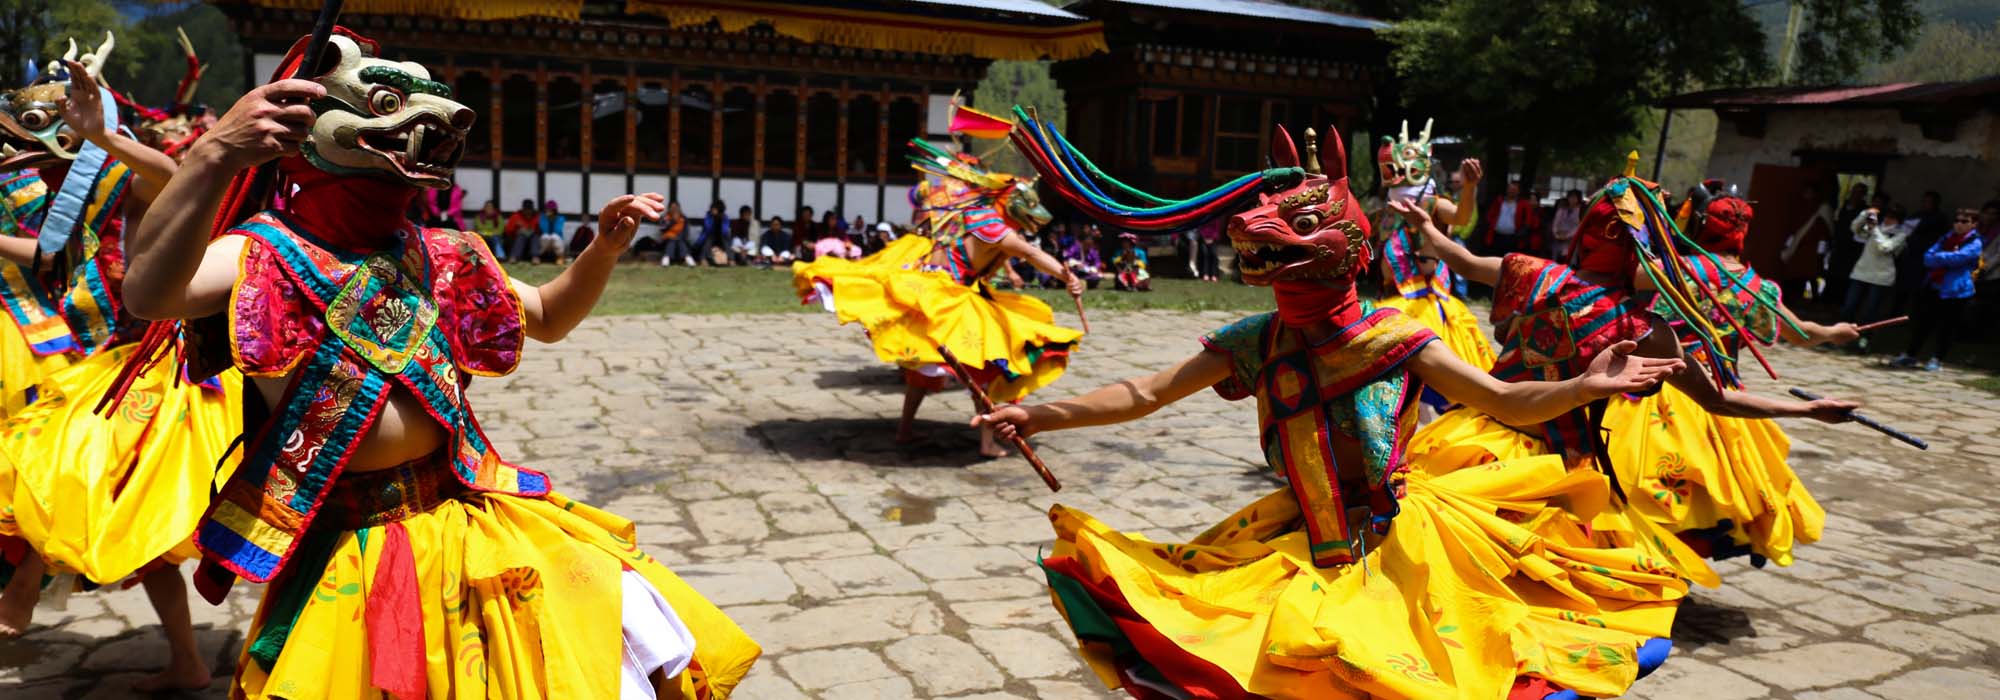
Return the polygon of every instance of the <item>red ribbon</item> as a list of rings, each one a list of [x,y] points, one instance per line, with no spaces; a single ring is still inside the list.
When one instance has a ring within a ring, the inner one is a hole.
[[[425,633],[418,582],[408,532],[399,522],[381,528],[385,535],[372,586],[365,604],[364,622],[367,635],[371,685],[398,699],[411,700],[427,697],[427,666]]]

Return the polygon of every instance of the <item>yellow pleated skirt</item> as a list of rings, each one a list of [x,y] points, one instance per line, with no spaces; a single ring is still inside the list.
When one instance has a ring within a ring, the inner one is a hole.
[[[1460,300],[1454,297],[1431,293],[1412,298],[1397,294],[1392,294],[1378,302],[1378,306],[1398,309],[1433,330],[1452,352],[1466,362],[1483,371],[1490,370],[1496,360],[1496,355],[1475,314]]]
[[[1795,544],[1816,542],[1822,534],[1826,513],[1788,466],[1789,440],[1775,422],[1712,415],[1679,390],[1667,385],[1653,395],[1636,399],[1614,399],[1607,409],[1605,423],[1611,428],[1607,445],[1622,485],[1639,512],[1671,532],[1698,534],[1697,546],[1709,547],[1712,558],[1748,552],[1784,566],[1791,564]]]
[[[945,272],[921,270],[919,264],[930,251],[930,240],[906,236],[875,255],[858,261],[824,260],[794,265],[794,284],[805,298],[831,293],[831,307],[841,323],[858,323],[865,326],[879,360],[910,369],[931,366],[944,362],[937,348],[945,345],[967,368],[995,375],[986,390],[994,401],[1015,401],[1055,381],[1065,371],[1069,353],[1083,333],[1054,324],[1050,306],[1027,295],[992,290],[983,284],[961,285]]]
[[[406,530],[418,588],[429,699],[506,698],[510,700],[620,697],[622,580],[625,569],[635,571],[663,597],[695,639],[694,662],[677,677],[682,697],[726,699],[760,654],[758,646],[720,610],[634,543],[636,530],[631,522],[553,493],[541,499],[488,494],[465,494],[394,524]],[[241,658],[233,697],[302,700],[376,698],[365,617],[388,537],[386,525],[338,533],[322,571],[289,571],[267,589]],[[291,622],[290,634],[268,667],[250,654],[272,619],[274,601],[294,575],[316,579]]]
[[[198,555],[190,538],[208,506],[214,488],[232,474],[238,457],[217,465],[241,430],[241,376],[234,369],[222,374],[220,391],[177,380],[179,360],[172,353],[139,378],[118,408],[106,417],[92,413],[100,398],[108,392],[133,349],[129,345],[103,351],[46,377],[38,386],[39,399],[0,425],[0,536],[21,538],[48,562],[52,571],[76,573],[86,580],[106,585],[124,579],[160,557],[173,564]]]
[[[1361,563],[1326,569],[1314,567],[1293,497],[1284,489],[1255,502],[1187,544],[1162,544],[1112,530],[1086,515],[1057,505],[1050,513],[1059,539],[1046,562],[1056,603],[1078,636],[1083,655],[1105,683],[1145,698],[1161,684],[1201,697],[1291,699],[1398,698],[1498,700],[1527,680],[1598,697],[1622,695],[1641,672],[1642,661],[1658,665],[1685,585],[1669,566],[1633,549],[1603,549],[1549,503],[1604,504],[1604,482],[1592,474],[1568,472],[1556,457],[1518,459],[1439,476],[1415,472],[1386,537],[1375,538]]]
[[[71,364],[72,356],[67,353],[43,356],[31,352],[26,338],[17,324],[8,318],[0,317],[0,420],[4,420],[25,406],[32,394],[29,390],[39,385],[46,376]]]
[[[1416,431],[1404,453],[1413,470],[1441,475],[1550,453],[1541,439],[1508,426],[1486,414],[1466,407],[1449,411]],[[1586,527],[1600,546],[1637,549],[1655,560],[1667,562],[1684,578],[1707,587],[1720,586],[1720,579],[1703,556],[1676,536],[1676,532],[1645,516],[1640,507],[1628,501],[1639,497],[1625,486],[1626,503],[1615,499],[1593,514],[1567,505],[1564,509]],[[1568,460],[1570,470],[1585,473],[1609,487],[1609,480],[1596,471],[1594,458],[1576,457]]]

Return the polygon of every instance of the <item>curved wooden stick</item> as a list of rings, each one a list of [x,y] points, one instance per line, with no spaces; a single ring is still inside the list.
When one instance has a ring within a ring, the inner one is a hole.
[[[1075,303],[1075,308],[1082,326],[1083,334],[1090,334],[1090,327],[1082,305],[1080,296],[1072,296]]]
[[[994,405],[982,387],[976,383],[970,373],[947,347],[941,345],[937,349],[951,371],[967,388],[971,394],[977,410],[983,415],[990,414],[995,410]],[[1037,473],[1052,492],[1060,492],[1061,484],[1024,439],[1017,434],[1010,438],[1010,443],[1016,447]]]

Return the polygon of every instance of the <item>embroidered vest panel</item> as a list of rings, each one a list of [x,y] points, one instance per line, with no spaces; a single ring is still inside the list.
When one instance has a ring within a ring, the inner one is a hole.
[[[8,318],[21,329],[31,351],[39,356],[56,355],[81,350],[62,313],[59,300],[33,271],[10,262],[0,261],[0,306],[4,306]],[[13,174],[0,181],[0,236],[35,239],[52,197],[37,171],[29,170]]]
[[[62,313],[78,343],[85,352],[92,352],[136,339],[136,332],[143,332],[144,324],[122,311],[122,285],[126,269],[123,236],[125,222],[122,207],[133,176],[128,166],[114,160],[103,169],[86,205],[80,230],[70,238],[69,247],[81,262],[71,272],[61,304]]]
[[[1758,342],[1768,345],[1778,341],[1781,321],[1776,312],[1760,303],[1758,296],[1776,302],[1781,296],[1778,285],[1763,278],[1750,268],[1734,273],[1720,267],[1707,257],[1696,255],[1683,258],[1696,279],[1689,282],[1707,287],[1708,293],[1689,288],[1686,294],[1707,317],[1711,325],[1720,335],[1718,339],[1726,356],[1733,359],[1740,355],[1746,341],[1737,331],[1737,324]],[[1685,322],[1665,299],[1656,299],[1651,309],[1673,323],[1683,345],[1691,353],[1706,352],[1705,344],[1685,327]],[[1708,294],[1715,295],[1712,302]]]
[[[1650,331],[1650,316],[1625,290],[1603,287],[1581,280],[1569,266],[1532,256],[1510,254],[1505,257],[1491,317],[1502,345],[1491,375],[1505,381],[1559,381],[1580,375],[1598,354],[1618,342],[1643,339]],[[1542,437],[1556,453],[1572,451],[1587,453],[1595,447],[1598,436],[1581,407],[1541,425]]]
[[[1410,231],[1399,216],[1385,206],[1380,216],[1375,230],[1388,232],[1383,247],[1384,263],[1389,267],[1397,292],[1404,297],[1413,299],[1425,296],[1450,297],[1452,293],[1453,278],[1450,269],[1441,261],[1437,261],[1435,273],[1425,274],[1419,259],[1420,243],[1419,234]],[[1435,195],[1426,195],[1420,202],[1435,217]]]
[[[487,440],[463,394],[469,375],[498,375],[513,371],[524,339],[520,304],[496,261],[477,238],[456,231],[408,231],[394,250],[372,254],[348,253],[323,244],[279,214],[266,211],[230,232],[248,237],[230,307],[230,345],[236,366],[254,377],[292,376],[284,395],[249,447],[244,464],[224,487],[196,537],[208,560],[243,578],[264,583],[279,574],[363,436],[373,427],[393,390],[406,390],[450,436],[450,461],[456,477],[470,489],[528,496],[547,494],[547,476],[503,462]]]
[[[1397,511],[1406,471],[1400,453],[1416,423],[1416,411],[1410,410],[1421,393],[1421,383],[1404,365],[1410,356],[1438,337],[1426,327],[1392,309],[1368,310],[1362,320],[1317,343],[1310,343],[1297,331],[1278,324],[1274,313],[1248,318],[1203,338],[1205,346],[1230,355],[1233,374],[1215,389],[1231,401],[1253,395],[1258,399],[1261,441],[1268,467],[1285,479],[1299,506],[1315,565],[1325,567],[1351,563],[1363,555],[1364,534],[1352,532],[1346,513],[1351,501],[1368,506],[1376,533],[1384,534]],[[1366,483],[1342,482],[1342,465],[1351,474],[1361,472]],[[1364,493],[1344,492],[1359,485]]]

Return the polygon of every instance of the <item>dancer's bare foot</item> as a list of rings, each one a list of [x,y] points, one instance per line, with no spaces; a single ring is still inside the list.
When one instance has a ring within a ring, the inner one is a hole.
[[[991,448],[982,448],[979,453],[984,459],[998,459],[1011,456],[1011,452],[1005,449],[996,446]]]
[[[40,588],[46,568],[45,564],[37,554],[29,552],[22,563],[16,567],[8,584],[0,594],[0,639],[10,639],[19,638],[27,632],[31,624],[34,609],[40,598]]]
[[[899,429],[895,438],[895,442],[900,445],[909,445],[923,441],[925,435],[913,429]]]
[[[213,680],[210,671],[205,663],[196,658],[185,661],[174,662],[166,669],[157,674],[135,681],[132,686],[133,690],[143,693],[153,693],[176,690],[199,690],[207,688]]]
[[[1011,455],[1009,451],[999,445],[995,438],[995,434],[991,428],[983,426],[980,431],[980,455],[986,459],[998,459],[1007,457]]]
[[[26,633],[31,624],[34,603],[30,602],[25,605],[16,604],[12,596],[0,599],[0,639],[17,639]]]

